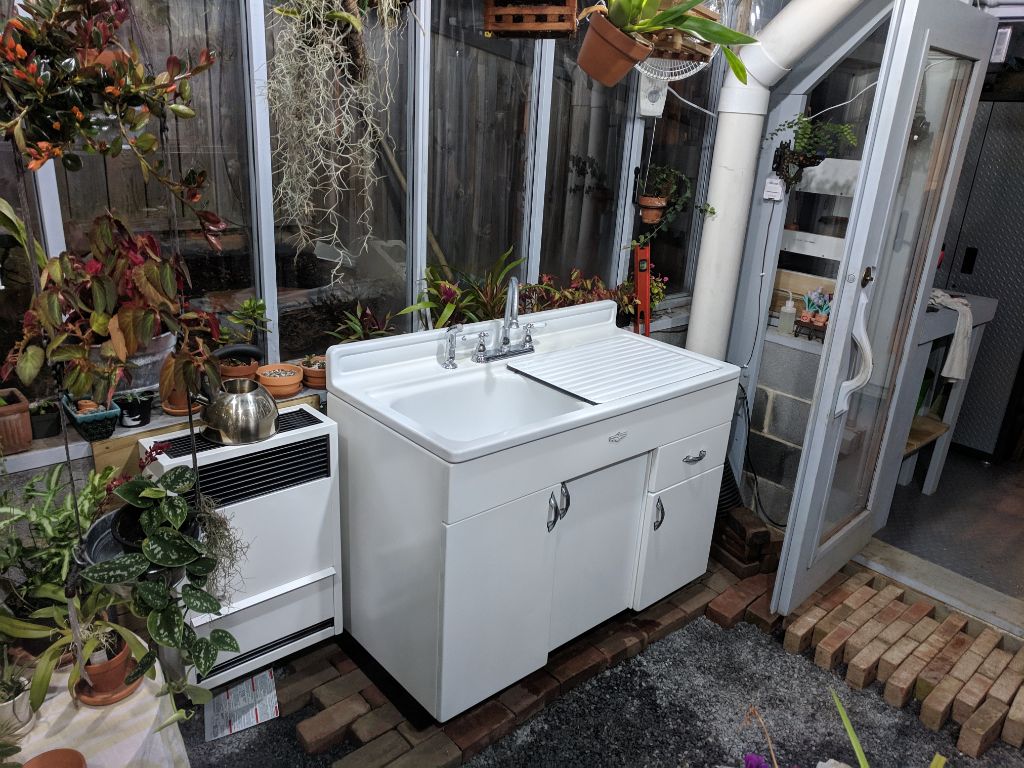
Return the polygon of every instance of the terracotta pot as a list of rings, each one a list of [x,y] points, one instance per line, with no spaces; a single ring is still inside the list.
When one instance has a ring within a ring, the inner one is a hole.
[[[823,313],[818,313],[813,319],[813,325],[817,328],[823,328],[827,325],[829,318],[829,314]]]
[[[256,372],[259,366],[259,362],[251,359],[250,363],[243,365],[232,365],[221,361],[219,368],[220,374],[222,380],[237,379],[245,379],[256,380]]]
[[[96,664],[87,663],[84,668],[92,682],[91,687],[96,694],[111,693],[124,687],[124,681],[134,660],[126,643],[122,643],[122,648],[112,659]]]
[[[650,196],[642,195],[638,197],[638,205],[640,206],[641,220],[646,224],[655,224],[661,221],[668,203],[667,197]]]
[[[589,16],[589,28],[585,36],[577,61],[581,69],[600,83],[608,87],[612,87],[619,83],[637,63],[646,59],[651,53],[653,49],[651,45],[621,31],[610,22],[603,13],[594,13]]]
[[[275,397],[279,399],[291,396],[298,393],[302,387],[303,370],[300,366],[286,363],[275,363],[261,366],[257,370],[258,382]],[[286,375],[273,376],[268,374],[275,371],[287,371]]]
[[[326,389],[326,367],[322,368],[313,368],[302,365],[303,379],[304,385],[309,388],[318,389]],[[322,361],[325,360],[325,356],[319,355],[313,359]]]
[[[34,669],[41,654],[48,648],[52,641],[48,638],[42,639],[18,639],[18,645],[8,646],[8,656],[12,662],[26,669]],[[64,669],[74,662],[73,652],[69,651],[60,656],[57,665],[57,669]]]
[[[45,752],[24,763],[23,768],[87,768],[87,764],[84,756],[76,750],[70,749],[58,749]]]
[[[801,314],[799,320],[803,323],[812,323],[817,313],[812,311],[804,310]]]
[[[7,404],[0,407],[0,454],[9,455],[26,451],[31,447],[32,437],[32,425],[29,410],[30,405],[28,400],[18,389],[0,389],[0,396]]]

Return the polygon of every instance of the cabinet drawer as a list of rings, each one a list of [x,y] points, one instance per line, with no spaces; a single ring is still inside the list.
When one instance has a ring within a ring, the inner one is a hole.
[[[724,466],[720,465],[689,480],[657,493],[649,493],[644,515],[639,562],[633,608],[641,610],[699,577],[706,571]]]
[[[650,478],[649,491],[657,492],[703,473],[723,463],[725,456],[730,433],[730,423],[725,423],[662,447],[656,451]]]

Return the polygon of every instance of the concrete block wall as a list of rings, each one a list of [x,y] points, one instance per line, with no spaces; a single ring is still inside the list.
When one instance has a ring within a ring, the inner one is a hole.
[[[759,477],[759,490],[761,502],[770,518],[781,523],[787,520],[791,503],[820,360],[821,343],[783,340],[775,342],[770,333],[765,343],[759,377],[752,406],[751,423],[748,445],[751,462]],[[748,470],[744,477],[748,492],[753,490],[753,477]]]

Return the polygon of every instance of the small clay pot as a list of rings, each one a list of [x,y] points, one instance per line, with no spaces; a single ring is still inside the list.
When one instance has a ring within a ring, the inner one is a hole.
[[[641,220],[646,224],[654,224],[658,223],[662,220],[668,201],[666,197],[650,196],[642,195],[638,197],[638,205],[640,206]]]
[[[302,389],[303,370],[300,366],[286,363],[274,363],[261,366],[257,369],[258,382],[277,399],[290,397],[298,393]]]
[[[249,364],[241,365],[233,365],[221,361],[219,368],[220,374],[222,380],[238,379],[245,379],[256,380],[256,373],[260,363],[256,360],[250,360]]]
[[[108,694],[119,690],[125,686],[124,681],[134,661],[127,643],[122,643],[121,649],[112,659],[96,664],[89,663],[85,664],[85,670],[92,682],[91,685],[92,691],[98,694]]]
[[[814,316],[813,321],[813,325],[817,328],[825,328],[828,322],[830,315],[826,313],[819,313]]]
[[[322,368],[315,368],[302,365],[303,377],[304,386],[314,389],[326,389],[326,367]],[[321,355],[315,357],[314,360],[324,361],[326,356]]]
[[[588,17],[589,27],[580,50],[577,62],[581,69],[601,84],[610,87],[617,85],[636,64],[646,59],[653,50],[653,46],[621,31],[610,22],[603,13],[595,12]]]
[[[85,757],[76,750],[63,748],[47,751],[37,756],[24,763],[23,768],[87,768]]]

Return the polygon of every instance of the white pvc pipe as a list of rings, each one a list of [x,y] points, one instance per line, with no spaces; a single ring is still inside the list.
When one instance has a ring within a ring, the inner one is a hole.
[[[727,349],[758,161],[771,88],[783,78],[790,68],[857,6],[862,0],[791,0],[759,35],[760,46],[745,46],[740,53],[748,69],[748,83],[744,86],[729,72],[721,93],[707,200],[716,210],[716,215],[705,219],[694,287],[686,345],[688,349],[716,358],[724,358]]]

